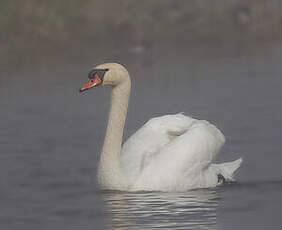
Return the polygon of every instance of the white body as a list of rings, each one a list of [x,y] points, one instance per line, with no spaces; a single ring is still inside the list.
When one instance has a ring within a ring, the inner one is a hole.
[[[218,184],[218,174],[222,174],[227,180],[233,180],[232,174],[240,165],[241,159],[229,164],[231,172],[222,165],[211,164],[224,143],[225,139],[222,133],[215,126],[204,120],[197,120],[182,114],[175,115],[168,115],[151,119],[133,135],[127,141],[123,146],[122,151],[122,163],[124,172],[128,179],[130,186],[130,190],[148,190],[171,191],[183,191],[191,189],[213,187]]]
[[[204,120],[198,120],[181,114],[171,115],[167,115],[151,119],[125,142],[122,148],[121,146],[124,126],[130,92],[130,78],[127,71],[120,65],[111,63],[98,66],[105,68],[110,68],[109,74],[105,76],[113,86],[111,107],[107,131],[99,165],[98,174],[98,180],[101,188],[131,191],[143,190],[156,191],[184,191],[199,188],[215,187],[218,183],[218,176],[219,174],[229,181],[233,180],[233,173],[240,167],[241,159],[229,163],[217,164],[212,163],[225,141],[223,134],[215,126]],[[118,83],[113,84],[116,78]]]

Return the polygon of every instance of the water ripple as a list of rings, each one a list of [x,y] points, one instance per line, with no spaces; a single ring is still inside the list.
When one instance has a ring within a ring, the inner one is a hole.
[[[215,190],[211,189],[206,189],[202,190],[197,190],[184,193],[170,193],[154,192],[134,193],[112,192],[103,193],[103,197],[107,204],[107,212],[112,218],[111,229],[172,229],[216,229],[216,211],[218,204],[218,198]]]

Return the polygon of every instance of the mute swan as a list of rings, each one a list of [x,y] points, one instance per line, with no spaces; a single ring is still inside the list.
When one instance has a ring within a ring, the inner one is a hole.
[[[87,90],[99,85],[112,85],[111,104],[106,134],[98,168],[98,183],[102,189],[108,189],[130,191],[144,190],[155,191],[185,191],[191,189],[213,187],[226,180],[233,181],[233,173],[239,168],[242,161],[241,158],[235,161],[219,164],[212,163],[225,141],[223,134],[215,126],[204,120],[199,120],[180,114],[157,117],[151,119],[125,142],[122,148],[122,141],[123,133],[127,112],[131,86],[131,82],[129,74],[125,68],[121,65],[116,63],[106,63],[96,67],[88,74],[89,80],[80,90],[80,92]]]

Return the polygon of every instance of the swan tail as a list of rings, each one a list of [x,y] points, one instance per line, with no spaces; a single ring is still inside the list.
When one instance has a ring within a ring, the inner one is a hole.
[[[218,175],[218,183],[230,182],[234,181],[234,177],[233,179],[234,174],[240,166],[242,162],[242,158],[240,158],[236,160],[231,162],[228,162],[220,164],[215,164],[214,166],[216,167]]]

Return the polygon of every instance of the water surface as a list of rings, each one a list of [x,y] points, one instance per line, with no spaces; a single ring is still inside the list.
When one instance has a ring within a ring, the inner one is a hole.
[[[78,64],[64,66],[57,72],[50,67],[41,73],[22,74],[20,79],[2,75],[0,89],[0,229],[54,229],[225,229],[279,229],[281,225],[281,204],[282,176],[281,163],[282,111],[281,106],[282,88],[281,44],[270,43],[263,46],[263,54],[250,51],[229,55],[199,48],[200,54],[190,49],[181,48],[169,51],[161,48],[154,50],[153,57],[146,54],[128,54],[117,60],[127,64],[132,77],[133,87],[125,133],[125,138],[132,134],[149,118],[164,114],[182,112],[197,118],[206,119],[216,124],[224,133],[227,141],[218,158],[218,162],[234,160],[242,156],[244,161],[241,168],[236,175],[237,183],[216,188],[175,193],[144,192],[128,193],[113,191],[98,191],[95,178],[98,159],[105,131],[111,89],[98,88],[83,95],[78,95],[78,89],[87,79],[87,69],[83,73]]]

